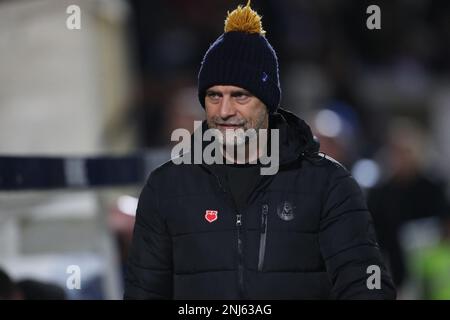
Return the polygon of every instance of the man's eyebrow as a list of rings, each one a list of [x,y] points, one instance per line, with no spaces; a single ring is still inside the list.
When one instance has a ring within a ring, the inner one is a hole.
[[[235,96],[242,95],[252,96],[252,94],[248,91],[244,89],[237,89],[239,90],[235,90],[231,92],[231,96]]]
[[[222,93],[218,91],[212,89],[208,89],[206,92],[207,96],[209,94],[213,94],[222,95]]]

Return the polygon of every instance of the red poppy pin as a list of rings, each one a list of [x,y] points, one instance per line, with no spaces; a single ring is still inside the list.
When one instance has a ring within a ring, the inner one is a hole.
[[[205,217],[206,220],[211,223],[217,220],[218,218],[218,211],[214,210],[206,210]]]

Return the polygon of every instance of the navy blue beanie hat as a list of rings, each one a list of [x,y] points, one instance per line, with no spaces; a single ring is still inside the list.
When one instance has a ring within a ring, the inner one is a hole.
[[[261,18],[255,11],[250,9],[250,0],[245,7],[240,6],[228,14],[225,24],[225,31],[208,49],[203,59],[198,76],[198,94],[201,105],[205,108],[205,100],[206,90],[215,85],[232,85],[244,88],[260,99],[267,107],[270,113],[275,112],[280,104],[281,92],[279,78],[278,60],[275,51],[266,38],[261,22]]]

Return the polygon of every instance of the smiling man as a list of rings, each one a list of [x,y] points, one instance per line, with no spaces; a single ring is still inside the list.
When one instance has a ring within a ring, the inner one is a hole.
[[[227,85],[228,86],[218,85],[210,87],[206,92],[205,97],[205,106],[208,128],[218,130],[215,135],[219,144],[223,146],[222,153],[225,159],[230,163],[242,164],[245,163],[253,163],[259,159],[263,151],[259,146],[267,147],[267,135],[258,134],[264,129],[267,133],[269,116],[267,108],[262,101],[245,89],[239,87]],[[266,138],[262,142],[257,140],[262,138]],[[239,151],[244,155],[239,157]]]
[[[205,110],[207,119],[201,129],[217,129],[217,139],[222,147],[248,145],[245,136],[233,135],[229,137],[227,133],[255,131],[259,139],[263,129],[278,130],[277,142],[266,139],[264,149],[274,145],[280,164],[275,175],[260,175],[260,160],[261,148],[250,150],[242,163],[224,149],[223,156],[232,163],[218,164],[178,164],[172,159],[152,172],[140,195],[133,240],[129,256],[124,297],[131,299],[395,299],[395,290],[381,258],[370,215],[360,188],[345,168],[332,159],[319,154],[319,144],[314,138],[308,125],[294,114],[279,108],[281,94],[277,57],[262,28],[260,17],[248,4],[229,13],[225,23],[225,31],[210,47],[204,57],[198,76],[198,99]]]
[[[226,130],[232,130],[241,129],[245,131],[249,129],[253,129],[257,131],[261,129],[268,129],[268,114],[267,107],[260,100],[245,89],[234,86],[214,86],[206,90],[205,105],[208,127],[220,130],[222,134],[218,136],[220,143],[226,145],[243,144],[245,141],[241,138],[234,142],[232,135],[227,135]]]

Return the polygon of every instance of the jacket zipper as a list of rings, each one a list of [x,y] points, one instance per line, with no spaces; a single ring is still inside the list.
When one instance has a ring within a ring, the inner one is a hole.
[[[236,217],[237,237],[238,260],[238,280],[240,296],[243,298],[244,296],[244,278],[243,257],[243,252],[241,234],[242,218],[242,214],[238,213],[237,213]]]
[[[218,176],[213,173],[218,183],[220,188],[225,195],[226,198],[234,209],[236,213],[237,240],[238,260],[238,280],[239,294],[240,298],[245,298],[244,289],[244,278],[243,255],[242,229],[241,231],[242,224],[242,214],[238,210],[233,200],[229,198],[229,195],[227,190],[222,184]]]
[[[261,224],[260,244],[259,248],[258,269],[261,272],[263,269],[265,254],[266,247],[267,229],[268,204],[264,204],[262,207]]]

